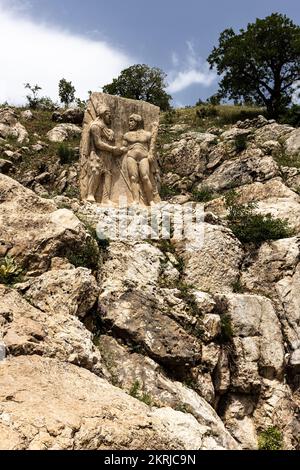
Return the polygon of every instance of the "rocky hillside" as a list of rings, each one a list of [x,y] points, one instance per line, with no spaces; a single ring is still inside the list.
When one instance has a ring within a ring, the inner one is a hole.
[[[61,123],[52,122],[50,112],[1,109],[0,117],[0,354],[7,357],[0,362],[0,449],[299,449],[300,303],[300,130],[259,117],[229,125],[199,117],[193,108],[162,117],[159,141],[159,158],[162,172],[160,209],[172,211],[175,204],[194,202],[194,209],[204,208],[204,245],[191,252],[185,244],[176,240],[97,240],[94,224],[101,218],[109,225],[111,214],[78,200],[78,148],[81,131],[79,116],[60,117]]]

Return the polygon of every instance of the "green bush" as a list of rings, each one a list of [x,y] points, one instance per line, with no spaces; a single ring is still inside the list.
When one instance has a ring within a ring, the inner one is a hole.
[[[192,191],[193,199],[194,201],[199,202],[207,202],[215,198],[216,196],[215,197],[214,191],[207,187],[203,187],[200,189],[195,189]]]
[[[241,152],[245,150],[246,150],[247,146],[247,135],[243,134],[237,134],[235,138],[235,147],[236,151],[240,153]]]
[[[75,150],[64,143],[61,143],[58,148],[58,154],[60,161],[61,164],[70,164],[77,160],[77,156]]]
[[[221,317],[221,338],[222,342],[229,342],[232,340],[233,334],[232,326],[230,317],[227,315],[222,314]]]
[[[218,116],[218,111],[216,106],[215,105],[207,104],[203,104],[198,107],[196,111],[198,118],[201,119]]]
[[[283,447],[283,438],[282,434],[279,430],[279,429],[274,426],[268,428],[264,431],[261,432],[258,438],[258,442],[259,450],[281,450]]]
[[[174,188],[169,187],[165,185],[162,185],[160,191],[160,195],[163,200],[170,199],[170,198],[180,194],[180,191]]]
[[[287,110],[285,114],[281,116],[279,121],[286,124],[290,125],[294,127],[299,127],[300,125],[300,105],[298,105],[294,104],[292,107]]]
[[[11,285],[21,280],[21,277],[23,270],[15,261],[12,257],[8,256],[7,256],[3,258],[0,258],[0,283],[8,285]]]
[[[255,203],[239,204],[238,201],[238,196],[235,191],[230,191],[225,197],[226,206],[229,211],[227,218],[229,227],[238,239],[243,243],[252,243],[259,244],[268,240],[274,240],[291,237],[293,233],[288,224],[288,221],[279,218],[275,218],[270,214],[262,215],[254,212],[257,206]]]
[[[99,250],[97,242],[94,238],[88,237],[85,243],[80,252],[71,251],[67,252],[67,258],[71,264],[72,264],[76,267],[85,267],[94,271],[98,270],[99,264]]]

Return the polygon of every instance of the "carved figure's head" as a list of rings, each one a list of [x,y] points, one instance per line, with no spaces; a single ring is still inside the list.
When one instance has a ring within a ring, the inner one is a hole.
[[[142,117],[138,114],[132,114],[129,119],[129,127],[130,131],[132,131],[140,129],[144,129],[144,121]]]
[[[101,104],[97,106],[97,115],[101,118],[102,118],[106,125],[110,125],[111,123],[111,113],[109,107],[105,105]]]

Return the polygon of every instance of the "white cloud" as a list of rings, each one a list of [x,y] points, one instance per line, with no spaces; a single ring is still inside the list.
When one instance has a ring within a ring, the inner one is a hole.
[[[103,41],[94,41],[56,28],[46,24],[38,24],[28,17],[24,15],[23,2],[14,1],[10,3],[5,0],[0,0],[0,62],[1,66],[0,83],[0,103],[6,101],[13,104],[19,104],[24,103],[26,92],[24,88],[24,83],[39,84],[42,88],[42,95],[50,96],[55,101],[58,97],[58,82],[62,77],[72,81],[77,91],[77,97],[86,98],[89,90],[100,90],[100,87],[108,83],[119,74],[121,70],[135,62],[130,57]]]
[[[215,72],[210,70],[208,63],[197,57],[197,55],[193,45],[190,41],[187,41],[187,54],[184,60],[181,64],[178,57],[174,52],[172,55],[172,63],[175,68],[169,72],[169,78],[168,93],[175,94],[195,84],[199,84],[208,87],[215,81],[217,77]],[[174,56],[178,59],[175,63]]]

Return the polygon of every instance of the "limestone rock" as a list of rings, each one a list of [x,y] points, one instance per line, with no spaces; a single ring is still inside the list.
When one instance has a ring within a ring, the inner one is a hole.
[[[120,386],[128,392],[132,391],[135,384],[136,386],[136,395],[142,400],[147,400],[155,406],[165,406],[191,413],[203,427],[203,434],[207,439],[211,434],[215,435],[214,439],[222,446],[229,446],[234,445],[230,436],[226,434],[222,424],[215,412],[195,391],[186,387],[179,382],[168,379],[163,373],[159,366],[152,360],[139,354],[131,354],[123,347],[116,342],[113,338],[106,336],[102,336],[99,341],[100,346],[104,361],[109,369],[113,379]]]
[[[0,433],[0,449],[59,450],[113,450],[164,449],[175,450],[213,448],[238,449],[238,445],[229,437],[220,424],[219,418],[213,417],[220,429],[209,432],[209,420],[213,415],[207,415],[207,426],[200,425],[192,416],[166,408],[150,410],[147,406],[87,371],[74,366],[60,363],[55,360],[34,356],[13,358],[0,363],[0,398],[1,402]]]
[[[218,296],[219,301],[225,305],[225,310],[226,314],[230,319],[233,336],[233,343],[235,351],[235,368],[236,370],[231,379],[232,387],[244,392],[249,392],[251,388],[255,389],[260,386],[260,376],[267,378],[267,379],[282,378],[284,363],[284,358],[283,341],[280,324],[270,300],[259,296],[242,294],[227,294]]]
[[[300,154],[300,130],[299,128],[294,130],[289,134],[288,133],[288,137],[286,140],[284,145],[286,154],[290,156],[299,156]]]
[[[237,189],[239,203],[244,204],[251,202],[255,202],[257,205],[256,212],[263,214],[270,214],[276,218],[286,219],[289,223],[291,228],[295,229],[297,234],[300,229],[300,196],[285,185],[281,179],[282,178],[275,178],[263,183],[259,182],[247,185]],[[227,214],[223,197],[212,201],[206,204],[205,209],[219,216],[224,218]]]
[[[0,285],[0,327],[3,338],[3,342],[8,355],[17,356],[27,355],[31,356],[35,354],[48,357],[54,357],[58,360],[70,362],[89,369],[98,374],[103,374],[102,370],[100,353],[93,344],[92,339],[92,335],[83,325],[79,319],[69,314],[66,308],[58,308],[54,311],[47,310],[43,311],[33,306],[14,290]],[[50,303],[51,292],[49,289],[48,297]]]
[[[212,175],[205,179],[201,185],[208,187],[213,190],[218,191],[247,184],[256,181],[264,181],[273,178],[278,175],[279,171],[277,163],[269,156],[264,156],[259,149],[254,150],[250,149],[242,156],[233,160],[224,161],[221,166],[216,169]]]
[[[243,250],[241,244],[233,235],[231,231],[222,226],[204,223],[204,242],[201,249],[190,251],[186,249],[184,244],[178,242],[178,249],[185,262],[184,273],[184,279],[186,283],[194,286],[201,291],[220,292],[228,292],[232,291],[232,286],[238,275],[239,269],[243,256]]]
[[[144,293],[145,292],[135,290],[133,293],[129,291],[121,295],[116,298],[116,294],[112,298],[101,295],[100,300],[102,307],[102,319],[107,325],[111,327],[115,334],[121,337],[127,337],[135,344],[140,344],[151,357],[158,362],[166,365],[170,367],[188,364],[196,364],[200,362],[201,358],[201,345],[197,339],[186,332],[179,324],[162,313],[158,302],[151,296]]]
[[[13,179],[0,174],[0,239],[11,246],[8,254],[17,258],[22,265],[31,273],[42,273],[49,267],[52,257],[64,255],[71,251],[77,251],[78,255],[86,249],[87,234],[83,226],[71,211],[64,209],[57,209],[53,202],[49,200],[42,199],[30,190],[25,188]]]
[[[5,139],[9,137],[16,139],[18,143],[23,143],[29,141],[28,137],[28,133],[24,126],[20,124],[14,111],[8,108],[4,108],[4,109],[0,111],[0,137]]]
[[[263,144],[263,143],[268,141],[273,140],[277,141],[284,138],[294,130],[294,128],[287,125],[282,125],[275,122],[270,124],[269,124],[262,127],[255,131],[255,141],[259,144]]]
[[[191,175],[191,169],[193,169],[193,174],[200,174],[204,171],[206,164],[205,154],[216,141],[216,136],[212,134],[191,132],[181,136],[180,140],[171,144],[165,153],[163,160],[163,165],[167,172],[169,170],[176,173],[182,177]]]
[[[34,116],[31,110],[26,110],[21,113],[22,120],[23,119],[27,121],[30,121],[34,119]]]
[[[36,278],[32,279],[23,284],[19,284],[18,288],[30,303],[41,311],[46,312],[52,315],[59,311],[65,315],[74,315],[82,319],[95,304],[99,293],[99,289],[95,279],[91,274],[90,270],[82,267],[77,269],[65,269],[49,271]]]
[[[291,358],[296,358],[300,347],[300,330],[299,326],[300,310],[300,243],[299,238],[294,237],[265,243],[260,247],[255,257],[243,272],[241,280],[246,287],[270,295],[275,302],[280,315],[280,321],[282,325],[285,337],[288,342]],[[297,364],[291,363],[292,368],[296,367],[297,374]]]
[[[72,124],[63,123],[58,125],[48,132],[47,135],[48,139],[52,142],[63,142],[67,140],[70,140],[81,135],[82,131],[82,129],[76,125]]]

